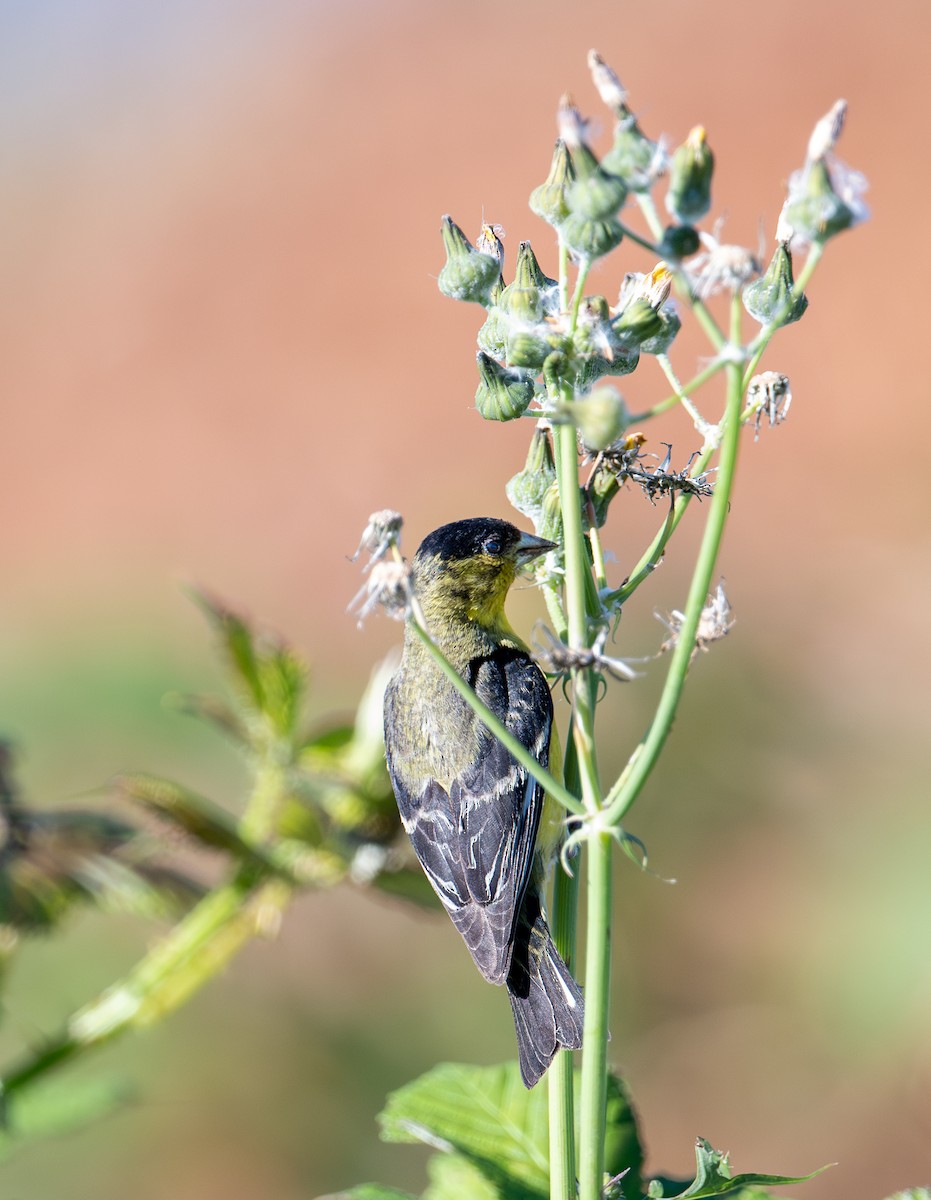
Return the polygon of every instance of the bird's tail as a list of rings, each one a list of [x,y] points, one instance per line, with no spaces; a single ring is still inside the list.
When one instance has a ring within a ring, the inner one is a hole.
[[[545,1072],[559,1048],[576,1049],[582,1045],[584,1005],[581,991],[555,947],[542,911],[540,895],[531,886],[524,898],[515,938],[507,985],[517,1036],[519,1064],[525,1087],[532,1088]]]

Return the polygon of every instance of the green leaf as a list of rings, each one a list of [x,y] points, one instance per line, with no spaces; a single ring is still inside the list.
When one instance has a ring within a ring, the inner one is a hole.
[[[917,1187],[901,1191],[892,1196],[887,1198],[887,1200],[931,1200],[931,1189],[924,1187]]]
[[[666,1200],[683,1200],[687,1197],[692,1200],[726,1194],[736,1196],[742,1195],[741,1189],[779,1186],[804,1182],[828,1168],[823,1167],[809,1174],[796,1177],[749,1172],[731,1176],[727,1153],[716,1151],[705,1139],[699,1138],[696,1143],[696,1178],[684,1191],[676,1193]],[[651,1186],[650,1196],[663,1196],[664,1192]]]
[[[516,1063],[484,1068],[457,1064],[442,1064],[390,1096],[380,1119],[383,1140],[402,1142],[420,1141],[442,1151],[456,1153],[465,1158],[509,1200],[549,1195],[547,1094],[543,1086],[528,1092],[523,1086]],[[606,1168],[612,1176],[631,1168],[625,1183],[630,1195],[640,1194],[639,1174],[643,1157],[635,1121],[622,1081],[612,1077],[608,1084]]]
[[[319,1200],[416,1200],[410,1194],[376,1183],[364,1183],[345,1191],[317,1198]]]
[[[285,645],[278,643],[270,646],[262,651],[258,660],[258,668],[263,698],[261,707],[276,733],[282,738],[293,738],[303,699],[306,682],[306,667],[297,655]]]
[[[255,708],[262,712],[264,705],[264,693],[252,630],[244,620],[218,600],[204,592],[191,588],[188,593],[205,614],[212,627],[219,638],[221,647],[236,684]]]
[[[436,1154],[428,1162],[429,1185],[423,1195],[423,1200],[505,1200],[506,1195],[469,1159],[455,1154]]]
[[[99,1119],[126,1103],[131,1095],[124,1084],[112,1080],[83,1082],[57,1079],[33,1084],[20,1095],[15,1095],[7,1101],[3,1112],[4,1120],[0,1128],[0,1161],[5,1160],[25,1143],[70,1132]]]
[[[461,1153],[491,1179],[520,1183],[529,1195],[544,1195],[548,1192],[547,1105],[545,1088],[527,1092],[522,1083],[516,1063],[483,1068],[459,1064],[440,1064],[420,1078],[391,1094],[379,1120],[382,1138],[389,1142],[422,1142],[438,1150]]]
[[[229,739],[240,749],[251,747],[250,735],[247,726],[233,710],[222,700],[214,696],[171,692],[163,697],[162,704],[167,709],[200,719],[211,725]]]

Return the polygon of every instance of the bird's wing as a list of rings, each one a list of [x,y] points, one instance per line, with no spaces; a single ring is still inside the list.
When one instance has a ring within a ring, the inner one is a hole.
[[[535,842],[544,800],[543,791],[495,737],[480,726],[480,752],[449,789],[452,806],[457,815],[457,838],[459,854],[470,903],[454,918],[484,976],[497,982],[507,977],[519,907],[531,873]],[[553,712],[549,688],[540,670],[524,652],[503,649],[473,663],[473,684],[478,695],[543,766],[547,765]]]
[[[540,787],[475,717],[470,732],[478,749],[447,788],[435,779],[427,779],[415,789],[407,778],[402,756],[388,743],[388,764],[402,821],[431,884],[462,935],[479,970],[491,982],[502,984],[507,978],[520,903],[532,870],[534,846],[544,798]],[[478,695],[542,764],[547,766],[553,713],[551,696],[544,676],[525,652],[503,648],[470,663],[469,678]],[[398,700],[390,687],[385,700],[387,714]],[[386,730],[394,725],[389,714]]]

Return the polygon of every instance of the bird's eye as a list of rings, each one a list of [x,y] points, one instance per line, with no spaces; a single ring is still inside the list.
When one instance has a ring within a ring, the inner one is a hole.
[[[501,551],[501,541],[496,537],[493,536],[486,539],[483,544],[483,547],[486,552],[491,555],[498,555]]]

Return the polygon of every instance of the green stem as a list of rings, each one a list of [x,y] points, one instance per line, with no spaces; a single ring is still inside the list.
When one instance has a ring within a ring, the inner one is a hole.
[[[588,618],[589,597],[593,587],[582,525],[576,433],[574,425],[566,424],[554,427],[555,453],[562,519],[565,560],[565,586],[568,644],[573,649],[586,649],[589,644]],[[601,801],[595,756],[594,731],[594,686],[590,670],[576,668],[572,671],[573,697],[573,726],[574,743],[578,757],[582,799],[586,810],[593,813]]]
[[[580,1107],[579,1200],[601,1200],[605,1160],[608,1019],[610,986],[610,931],[612,894],[611,857],[612,838],[607,833],[600,832],[587,840],[588,857],[586,940],[585,1008]]]
[[[649,409],[631,416],[628,423],[629,427],[641,423],[674,407],[680,402],[680,392],[675,390],[672,394]],[[716,359],[685,384],[681,386],[681,392],[688,394],[697,390],[706,382],[725,367],[724,359]]]
[[[661,257],[661,251],[658,245],[648,239],[643,237],[622,222],[619,222],[625,238],[640,246],[658,258]]]
[[[581,1200],[597,1200],[601,1195],[605,1150],[605,1124],[607,1041],[607,1010],[610,981],[610,840],[600,835],[590,840],[585,976],[586,1010],[583,1037],[580,1122],[579,1183]],[[588,648],[590,638],[588,616],[592,601],[593,585],[582,525],[575,428],[567,425],[554,430],[556,464],[563,524],[565,559],[565,588],[569,646],[576,649]],[[572,672],[573,696],[572,734],[579,789],[586,811],[593,817],[601,807],[601,791],[598,776],[594,739],[595,687],[590,669],[577,669]]]
[[[61,1032],[11,1068],[0,1078],[0,1104],[51,1069],[80,1057],[131,1029],[153,1024],[175,1010],[222,969],[247,941],[276,921],[292,896],[293,886],[286,878],[269,878],[269,870],[256,860],[239,865],[231,880],[206,894],[147,955],[120,981],[72,1015]],[[273,743],[261,759],[239,831],[247,838],[268,836],[268,822],[279,809],[286,783],[281,744]]]
[[[674,372],[671,362],[666,354],[661,354],[656,356],[658,363],[669,383],[673,387],[675,395],[691,419],[697,431],[705,439],[711,428],[692,401],[688,393],[688,389],[683,387]]]
[[[205,896],[125,977],[71,1017],[62,1032],[4,1074],[0,1086],[0,1095],[4,1102],[35,1079],[57,1066],[75,1059],[129,1030],[154,1023],[175,1009],[219,971],[256,932],[263,912],[284,907],[292,890],[280,880],[271,881],[251,868],[243,867],[232,881]]]
[[[576,1160],[574,1108],[573,1056],[570,1052],[559,1050],[548,1072],[550,1170],[550,1200],[573,1200],[576,1193]],[[554,871],[552,925],[551,933],[557,950],[569,968],[574,974],[579,884],[578,871],[569,876],[557,860]],[[565,774],[567,787],[575,793],[580,788],[573,743],[568,741]]]
[[[614,825],[619,823],[638,795],[654,766],[671,729],[694,649],[699,620],[707,598],[726,522],[734,480],[741,427],[739,418],[743,392],[741,363],[731,363],[727,365],[728,385],[727,405],[722,423],[724,429],[716,486],[686,604],[685,614],[656,714],[644,739],[636,749],[625,770],[608,795],[605,816],[607,823]]]
[[[574,796],[547,771],[479,698],[471,687],[458,673],[434,642],[425,628],[413,618],[409,623],[410,627],[423,643],[443,673],[495,737],[502,743],[516,760],[543,788],[547,793],[574,814],[581,815],[584,810],[578,799]]]

